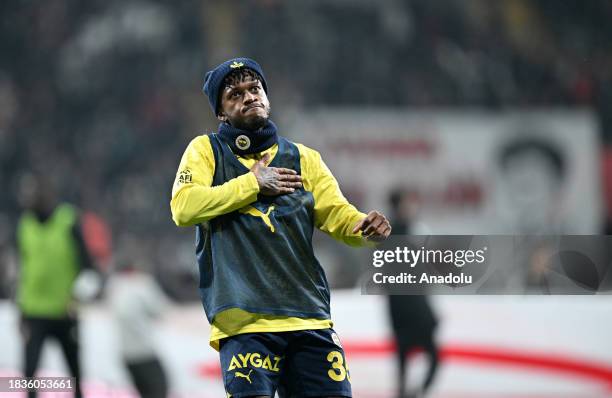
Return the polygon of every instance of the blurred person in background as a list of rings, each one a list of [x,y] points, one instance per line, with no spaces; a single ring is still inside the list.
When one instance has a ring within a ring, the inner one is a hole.
[[[176,176],[171,203],[173,218],[178,226],[196,225],[197,236],[196,249],[200,273],[200,292],[208,319],[212,326],[210,344],[220,352],[225,389],[229,397],[273,397],[277,389],[280,396],[352,397],[350,378],[341,342],[332,327],[330,311],[330,292],[324,272],[314,255],[312,236],[315,226],[337,239],[356,246],[386,239],[392,230],[387,220],[380,212],[361,213],[344,198],[335,179],[317,152],[300,144],[294,144],[277,134],[277,126],[269,120],[270,110],[266,81],[260,66],[249,58],[236,58],[225,62],[206,74],[204,88],[214,113],[221,122],[217,134],[199,136],[190,143],[183,156]]]
[[[549,139],[530,135],[514,137],[502,145],[497,156],[504,203],[501,225],[509,226],[511,232],[517,234],[515,251],[520,269],[512,272],[508,279],[509,286],[514,289],[519,289],[529,292],[539,292],[543,294],[550,294],[551,289],[548,278],[553,269],[552,255],[555,251],[554,242],[548,235],[561,234],[568,226],[564,216],[562,198],[562,191],[566,183],[567,161],[564,151]]]
[[[67,362],[71,375],[76,378],[75,389],[75,397],[82,397],[81,386],[81,372],[79,362],[79,332],[75,301],[73,295],[74,284],[82,269],[92,269],[91,261],[82,236],[78,211],[71,204],[57,202],[55,189],[50,180],[41,175],[23,177],[21,193],[22,203],[26,209],[20,218],[16,235],[20,266],[20,271],[17,294],[17,304],[21,313],[20,329],[25,343],[24,373],[26,377],[34,377],[46,337],[54,337],[59,342]],[[36,397],[36,392],[29,392],[28,397]]]
[[[398,368],[397,377],[397,398],[409,398],[424,397],[432,384],[438,368],[439,358],[438,349],[434,336],[438,321],[429,303],[426,295],[407,295],[390,293],[388,297],[390,322],[396,344],[397,364]],[[396,189],[389,194],[389,203],[391,210],[391,223],[395,236],[402,236],[401,241],[405,241],[410,234],[420,206],[420,197],[418,191],[412,190]],[[420,348],[424,350],[428,358],[428,368],[422,384],[415,393],[408,393],[406,377],[407,367],[407,357],[410,352]],[[393,264],[388,264],[386,268],[393,268]],[[403,263],[399,268],[398,272],[402,271]]]
[[[127,261],[109,276],[106,287],[106,296],[117,325],[119,333],[121,356],[136,389],[142,398],[166,398],[168,391],[168,383],[166,373],[156,353],[154,337],[155,321],[169,308],[169,301],[153,277],[141,267],[135,258]]]
[[[506,214],[502,215],[508,219],[504,223],[512,228],[514,233],[531,234],[545,234],[562,233],[564,229],[563,209],[561,201],[562,197],[561,193],[565,185],[566,179],[567,159],[561,149],[548,139],[529,136],[513,138],[500,148],[497,158],[500,171],[500,183],[503,188]]]

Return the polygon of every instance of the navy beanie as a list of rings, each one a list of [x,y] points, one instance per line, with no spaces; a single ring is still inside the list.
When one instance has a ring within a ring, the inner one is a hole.
[[[236,69],[245,68],[251,69],[259,75],[264,90],[267,94],[267,86],[264,74],[259,64],[253,60],[248,58],[235,58],[224,62],[216,67],[212,70],[206,73],[204,80],[203,91],[208,97],[213,112],[216,117],[219,104],[219,92],[222,88],[222,85],[225,77]]]

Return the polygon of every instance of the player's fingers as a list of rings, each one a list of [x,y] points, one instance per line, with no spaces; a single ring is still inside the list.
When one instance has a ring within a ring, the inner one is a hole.
[[[265,163],[267,163],[268,162],[270,158],[270,154],[268,153],[267,153],[260,159],[259,163],[263,164],[265,167]]]
[[[285,182],[285,186],[295,188],[300,188],[302,187],[302,183],[300,182]]]
[[[385,219],[382,217],[377,217],[372,220],[372,221],[367,227],[364,231],[364,235],[369,235],[376,232],[379,227],[384,223]]]
[[[361,230],[367,218],[368,217],[364,218],[357,223],[353,229],[352,232],[354,234]]]
[[[274,196],[284,194],[288,194],[292,193],[296,190],[295,189],[291,187],[287,187],[276,186],[276,187],[267,189],[261,194],[268,196]]]
[[[278,181],[277,184],[279,187],[288,188],[301,188],[302,186],[303,185],[299,182],[283,181]]]
[[[364,231],[371,223],[372,221],[375,217],[378,212],[374,211],[372,211],[354,227],[353,232],[353,233],[357,233],[360,230]]]
[[[367,216],[366,219],[367,220],[366,223],[368,225],[372,223],[375,219],[383,215],[377,211],[370,211]]]
[[[290,181],[279,178],[276,182],[276,185],[280,187],[285,187],[300,188],[302,187],[302,183],[299,181]]]
[[[296,188],[301,188],[303,186],[302,182],[298,181],[288,181],[285,183],[289,185],[286,186],[290,186]]]
[[[287,174],[279,174],[279,180],[295,182],[301,182],[302,180],[301,176],[296,174],[297,175]]]
[[[380,226],[373,230],[369,235],[371,235],[382,236],[384,231],[386,227],[384,225],[380,225]]]
[[[373,225],[369,225],[365,228],[366,229],[362,228],[363,234],[364,236],[368,236],[372,235],[375,231],[375,228],[371,226]]]
[[[294,188],[288,187],[281,187],[277,189],[277,194],[287,194],[292,193],[296,190]]]
[[[286,174],[293,175],[297,175],[297,172],[294,170],[286,168],[275,168],[276,171],[280,174]]]
[[[389,236],[388,235],[387,231],[391,232],[390,231],[390,227],[386,224],[383,224],[379,226],[375,232],[375,234],[385,238]]]
[[[386,224],[382,224],[377,230],[370,234],[366,236],[366,239],[370,241],[379,242],[383,241],[388,238],[390,234],[392,229],[390,225]]]

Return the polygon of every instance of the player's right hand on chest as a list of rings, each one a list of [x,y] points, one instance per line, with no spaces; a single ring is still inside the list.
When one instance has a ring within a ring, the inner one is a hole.
[[[270,196],[291,193],[302,187],[302,177],[294,170],[285,168],[267,167],[266,164],[270,158],[270,154],[266,154],[258,162],[253,165],[250,170],[255,174],[260,190],[261,194]]]

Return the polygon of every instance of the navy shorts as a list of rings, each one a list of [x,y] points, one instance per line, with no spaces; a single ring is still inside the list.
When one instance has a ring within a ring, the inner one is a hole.
[[[276,391],[281,398],[316,397],[351,397],[350,375],[341,343],[333,329],[324,329],[287,332],[240,334],[220,341],[220,358],[225,389],[230,398],[239,398],[261,395],[274,396]]]

